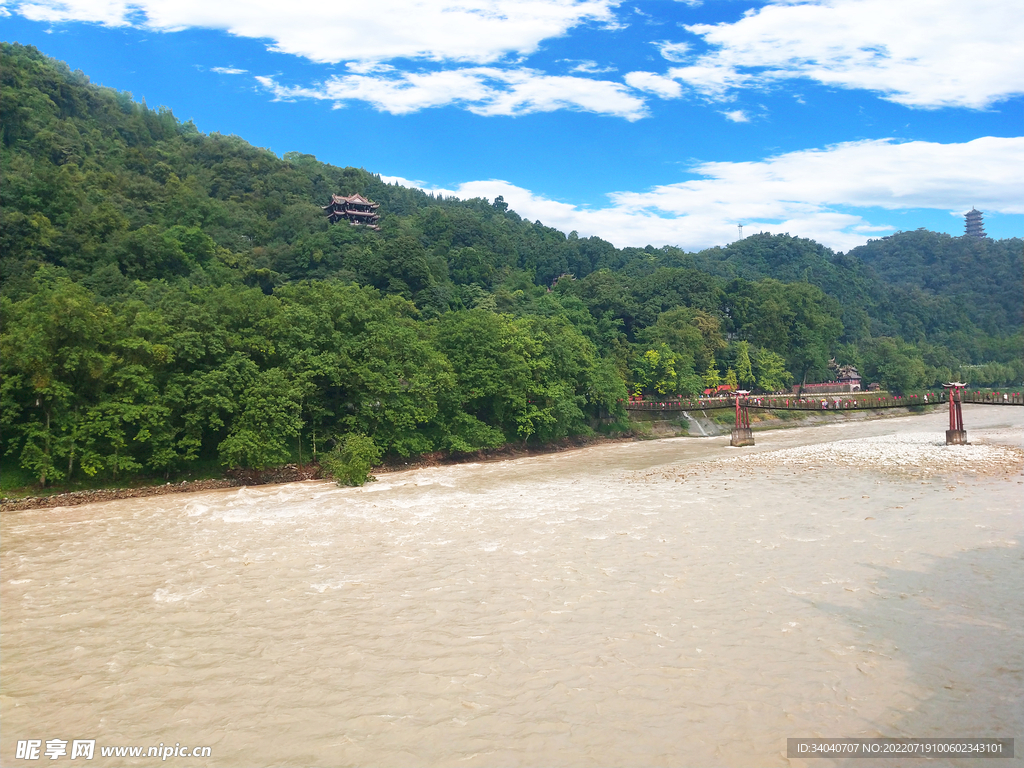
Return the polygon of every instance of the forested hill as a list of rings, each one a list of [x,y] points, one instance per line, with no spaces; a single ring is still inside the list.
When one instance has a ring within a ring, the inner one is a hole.
[[[945,297],[950,303],[963,307],[971,321],[987,333],[997,335],[1011,335],[1024,325],[1024,240],[1017,238],[996,241],[988,238],[956,237],[920,229],[873,241],[851,251],[849,255],[867,265],[889,284],[908,290],[919,290],[927,295]]]
[[[962,330],[1000,337],[1016,335],[1024,325],[1024,239],[998,240],[950,236],[921,229],[874,240],[843,255],[810,240],[786,236],[754,235],[723,248],[710,249],[694,256],[695,265],[718,276],[751,279],[770,277],[786,281],[807,280],[842,302],[847,335],[900,336],[912,341],[929,341],[956,349],[959,355],[971,355],[963,345]]]
[[[845,256],[798,237],[760,235],[694,255],[674,248],[618,249],[596,237],[582,238],[523,220],[500,199],[455,200],[387,184],[362,169],[332,167],[304,154],[275,155],[232,136],[204,135],[163,108],[153,110],[25,46],[1,44],[0,67],[3,178],[0,182],[0,429],[4,486],[181,473],[220,466],[260,468],[316,456],[344,473],[386,455],[469,451],[515,441],[546,441],[626,425],[622,401],[628,393],[689,394],[724,380],[768,390],[828,377],[832,357],[899,391],[961,375],[980,385],[1021,381],[1021,295],[941,277],[994,264],[993,274],[1020,273],[1020,240],[945,246],[943,268],[893,273],[891,250],[911,237],[921,259],[930,258],[924,232],[883,239]],[[357,193],[380,203],[380,231],[327,222],[322,208],[332,195]]]

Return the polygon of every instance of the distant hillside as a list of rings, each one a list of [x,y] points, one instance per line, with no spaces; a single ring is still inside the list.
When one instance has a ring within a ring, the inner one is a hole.
[[[652,397],[695,393],[724,381],[767,390],[830,377],[832,357],[900,392],[961,375],[982,386],[1022,382],[1020,241],[966,243],[925,232],[883,239],[845,256],[796,237],[763,235],[692,255],[674,248],[623,248],[523,220],[501,200],[443,198],[389,184],[363,169],[333,167],[300,152],[278,157],[235,136],[204,135],[163,108],[152,110],[27,47],[0,43],[0,428],[4,484],[115,480],[138,475],[176,476],[217,467],[266,467],[317,456],[352,478],[383,455],[470,451],[511,442],[542,442],[628,426],[622,402],[629,392]],[[380,204],[380,231],[328,222],[322,208],[334,194],[359,193]]]
[[[954,237],[921,229],[871,241],[847,254],[867,265],[887,284],[909,290],[920,290],[932,296],[944,297],[963,310],[971,321],[986,333],[1001,336],[1013,334],[1024,325],[1024,240],[1017,238],[998,240],[970,237]]]

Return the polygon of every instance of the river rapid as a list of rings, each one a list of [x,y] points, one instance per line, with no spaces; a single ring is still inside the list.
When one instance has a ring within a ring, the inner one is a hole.
[[[0,765],[77,765],[81,760],[16,760],[17,740],[96,739],[96,765],[150,765],[158,760],[100,757],[100,745],[206,745],[212,758],[169,758],[162,764],[205,766],[563,766],[832,765],[829,760],[786,760],[786,737],[894,736],[1015,737],[1024,750],[1024,477],[1022,473],[1023,408],[964,406],[971,446],[944,446],[945,413],[757,433],[755,448],[730,449],[727,437],[615,443],[531,458],[393,472],[358,490],[308,482],[5,513],[2,522]]]

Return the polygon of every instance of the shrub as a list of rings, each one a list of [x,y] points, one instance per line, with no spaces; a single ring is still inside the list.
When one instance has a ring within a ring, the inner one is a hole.
[[[333,449],[321,459],[321,466],[325,474],[331,477],[341,486],[362,486],[365,482],[376,480],[370,474],[370,469],[380,461],[382,451],[369,436],[356,433],[349,433],[337,439]]]

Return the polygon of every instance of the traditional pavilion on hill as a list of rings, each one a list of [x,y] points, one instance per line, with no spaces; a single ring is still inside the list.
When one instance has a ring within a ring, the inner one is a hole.
[[[378,223],[380,218],[377,212],[380,203],[375,203],[357,193],[351,196],[333,195],[329,204],[323,207],[331,223],[336,223],[342,220],[346,220],[353,226],[361,225],[379,231]]]
[[[987,237],[983,224],[983,216],[982,212],[977,210],[973,208],[965,216],[965,232],[964,236],[983,238]]]

